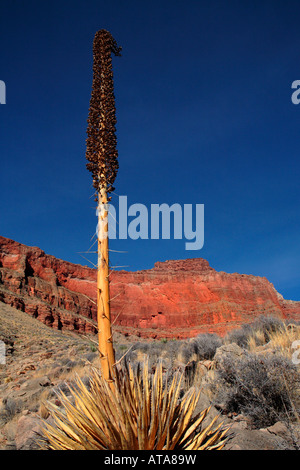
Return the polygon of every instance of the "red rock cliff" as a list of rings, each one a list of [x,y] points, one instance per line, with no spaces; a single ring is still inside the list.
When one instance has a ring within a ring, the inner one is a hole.
[[[118,271],[111,274],[112,316],[117,331],[147,337],[172,337],[181,338],[193,336],[205,332],[215,332],[222,335],[227,331],[252,320],[259,315],[274,315],[284,318],[300,318],[300,302],[284,300],[271,283],[265,278],[249,275],[218,272],[211,268],[206,260],[200,258],[174,261],[157,262],[153,269],[135,272]],[[96,305],[89,299],[95,299],[96,289],[96,270],[63,261],[46,254],[39,248],[26,246],[4,237],[0,237],[0,300],[26,312],[46,324],[55,328],[73,330],[82,333],[96,333]]]

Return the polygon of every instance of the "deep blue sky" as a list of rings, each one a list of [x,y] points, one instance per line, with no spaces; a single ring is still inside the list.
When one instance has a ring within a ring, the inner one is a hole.
[[[94,34],[100,29],[108,29],[123,48],[122,57],[113,59],[118,124],[117,129],[120,170],[116,182],[116,194],[128,196],[128,203],[205,203],[205,245],[201,251],[184,251],[184,241],[111,241],[112,249],[127,250],[129,254],[113,254],[111,264],[128,265],[131,270],[151,268],[155,261],[203,256],[217,270],[266,276],[285,298],[300,300],[299,204],[300,200],[300,107],[291,103],[291,83],[300,78],[300,1],[130,0],[0,1],[0,79],[6,82],[8,104],[0,106],[1,199],[0,234],[28,245],[38,246],[50,254],[75,263],[88,264],[77,252],[88,250],[96,223],[91,176],[85,168],[86,125],[92,82],[92,45]]]

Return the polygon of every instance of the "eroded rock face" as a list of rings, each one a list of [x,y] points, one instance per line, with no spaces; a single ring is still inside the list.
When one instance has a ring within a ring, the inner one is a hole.
[[[82,333],[96,333],[96,312],[95,305],[85,296],[94,295],[96,276],[95,270],[65,262],[54,257],[46,255],[43,251],[35,247],[29,247],[0,236],[0,301],[4,302],[31,315],[49,326],[59,329],[73,330]]]
[[[259,315],[270,315],[288,318],[300,319],[300,302],[285,301],[266,278],[243,274],[218,272],[211,268],[206,260],[200,258],[174,261],[157,262],[153,269],[135,272],[118,271],[113,273],[111,285],[112,309],[112,316],[116,329],[124,333],[139,335],[143,337],[167,337],[184,338],[207,332],[213,332],[223,335],[229,330],[237,327],[243,323],[252,321]],[[96,270],[67,262],[46,254],[39,248],[26,246],[4,237],[0,237],[0,301],[22,310],[46,324],[55,328],[76,331],[80,333],[96,333],[96,306],[90,299],[96,300]]]

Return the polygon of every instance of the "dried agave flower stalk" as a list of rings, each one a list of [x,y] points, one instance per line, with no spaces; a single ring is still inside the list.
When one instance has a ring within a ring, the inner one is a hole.
[[[99,347],[102,371],[106,380],[112,381],[113,374],[112,370],[115,360],[112,337],[110,310],[109,281],[108,217],[108,209],[109,193],[114,190],[113,186],[118,170],[118,154],[116,146],[116,117],[112,63],[112,53],[119,56],[121,49],[108,31],[100,30],[95,35],[93,47],[93,80],[88,121],[86,148],[87,168],[92,174],[94,187],[96,191],[98,204],[98,265],[97,288],[97,308]]]

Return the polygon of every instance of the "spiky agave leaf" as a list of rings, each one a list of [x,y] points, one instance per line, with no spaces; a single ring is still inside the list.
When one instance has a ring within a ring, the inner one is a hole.
[[[79,449],[92,450],[199,450],[222,449],[226,440],[226,431],[222,424],[216,425],[216,418],[212,420],[210,424],[202,428],[202,424],[208,413],[208,408],[194,416],[199,396],[193,388],[183,398],[179,398],[183,376],[178,373],[174,375],[172,382],[169,386],[164,378],[161,364],[158,365],[153,376],[149,373],[148,363],[141,368],[135,374],[130,366],[116,370],[113,389],[96,369],[92,371],[90,390],[77,377],[75,387],[70,387],[72,401],[62,393],[60,397],[62,405],[62,410],[50,403],[47,406],[55,424],[50,424],[46,420],[43,432],[44,439],[41,444],[43,448],[58,450],[75,450]]]

